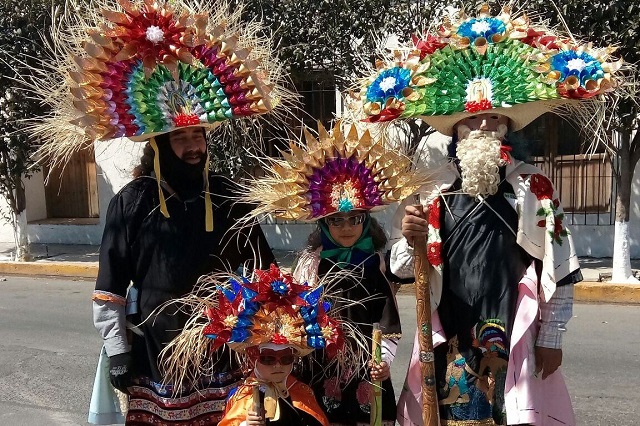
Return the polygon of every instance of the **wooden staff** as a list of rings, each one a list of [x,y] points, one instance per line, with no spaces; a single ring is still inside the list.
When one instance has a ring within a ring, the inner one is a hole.
[[[370,426],[381,426],[382,422],[382,386],[381,381],[371,381],[371,403],[370,422]],[[381,362],[381,350],[382,332],[379,327],[379,323],[373,323],[372,342],[372,359],[375,365],[379,365]]]
[[[420,237],[414,237],[413,241],[414,255],[415,281],[418,339],[420,351],[419,358],[421,370],[422,408],[423,426],[439,426],[439,413],[436,386],[432,331],[429,272],[430,266],[427,256],[427,245],[426,238]],[[420,194],[415,194],[415,206],[423,217],[423,207],[420,201]]]
[[[252,397],[253,401],[252,410],[260,416],[264,415],[263,414],[262,411],[262,405],[260,400],[260,396],[259,385],[255,383],[252,390],[253,390]]]

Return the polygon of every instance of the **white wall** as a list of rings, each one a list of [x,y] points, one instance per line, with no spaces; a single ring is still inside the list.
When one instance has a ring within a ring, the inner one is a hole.
[[[144,143],[135,143],[125,139],[108,140],[95,143],[95,149],[99,203],[99,219],[97,224],[88,225],[76,224],[29,224],[28,234],[30,242],[35,243],[64,244],[87,244],[96,245],[100,244],[104,225],[104,220],[110,199],[131,179],[131,172],[139,161]],[[44,183],[42,174],[38,174],[24,183],[27,189],[27,216],[29,221],[47,218],[44,191]]]

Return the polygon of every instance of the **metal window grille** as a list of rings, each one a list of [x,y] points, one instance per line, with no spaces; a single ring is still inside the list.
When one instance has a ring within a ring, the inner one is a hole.
[[[596,148],[595,152],[587,153],[589,141],[585,141],[579,130],[563,119],[553,114],[546,114],[522,130],[517,139],[523,140],[528,152],[529,162],[541,168],[554,184],[558,192],[567,218],[572,224],[611,225],[615,221],[615,205],[613,198],[615,191],[615,182],[609,157],[602,147]]]

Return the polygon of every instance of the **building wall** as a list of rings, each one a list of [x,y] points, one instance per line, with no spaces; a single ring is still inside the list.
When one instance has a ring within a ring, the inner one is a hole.
[[[100,214],[96,224],[50,224],[42,223],[38,224],[30,223],[28,231],[29,238],[32,243],[67,244],[84,244],[99,245],[104,227],[104,220],[110,199],[131,179],[131,172],[138,163],[144,144],[131,142],[127,139],[103,141],[95,143],[96,164]],[[44,178],[41,173],[24,182],[27,189],[27,217],[30,222],[47,218],[44,190]]]

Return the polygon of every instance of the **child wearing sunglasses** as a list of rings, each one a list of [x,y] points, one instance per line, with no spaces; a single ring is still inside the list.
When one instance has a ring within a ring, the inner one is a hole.
[[[383,252],[387,239],[383,229],[367,210],[354,209],[348,212],[337,212],[317,220],[317,228],[309,237],[307,247],[301,255],[294,272],[294,277],[312,284],[329,276],[337,277],[332,282],[332,292],[342,317],[357,325],[360,334],[371,337],[374,323],[379,323],[383,331],[382,360],[379,364],[370,361],[361,366],[359,371],[341,372],[332,367],[321,351],[310,356],[310,362],[306,364],[301,378],[310,383],[319,402],[331,424],[350,425],[368,425],[370,414],[371,381],[382,381],[382,417],[384,425],[395,425],[396,411],[395,397],[390,376],[390,365],[394,358],[398,340],[401,335],[400,319],[394,294],[387,276]],[[343,308],[339,300],[355,300],[360,302]]]
[[[297,360],[321,349],[340,364],[350,357],[338,361],[336,354],[343,353],[345,337],[361,340],[362,336],[357,336],[354,325],[346,325],[334,317],[331,304],[327,302],[323,282],[313,286],[306,283],[299,283],[289,274],[283,273],[273,264],[269,270],[254,270],[252,277],[233,277],[227,281],[219,274],[207,278],[198,289],[175,303],[186,305],[192,313],[186,327],[163,351],[162,365],[166,365],[174,384],[197,376],[195,372],[208,371],[217,361],[210,355],[224,346],[233,351],[243,360],[246,367],[245,378],[238,387],[230,392],[223,417],[218,426],[330,426],[328,421],[309,386],[296,378],[291,372]]]
[[[253,369],[242,385],[230,396],[224,418],[220,421],[219,426],[259,426],[274,425],[327,426],[328,422],[309,387],[296,379],[292,374],[294,362],[298,359],[298,353],[294,347],[286,345],[272,344],[263,344],[249,348],[246,352]],[[259,402],[254,401],[255,395],[259,395]],[[271,410],[274,414],[269,416]],[[254,390],[257,386],[258,393]]]

